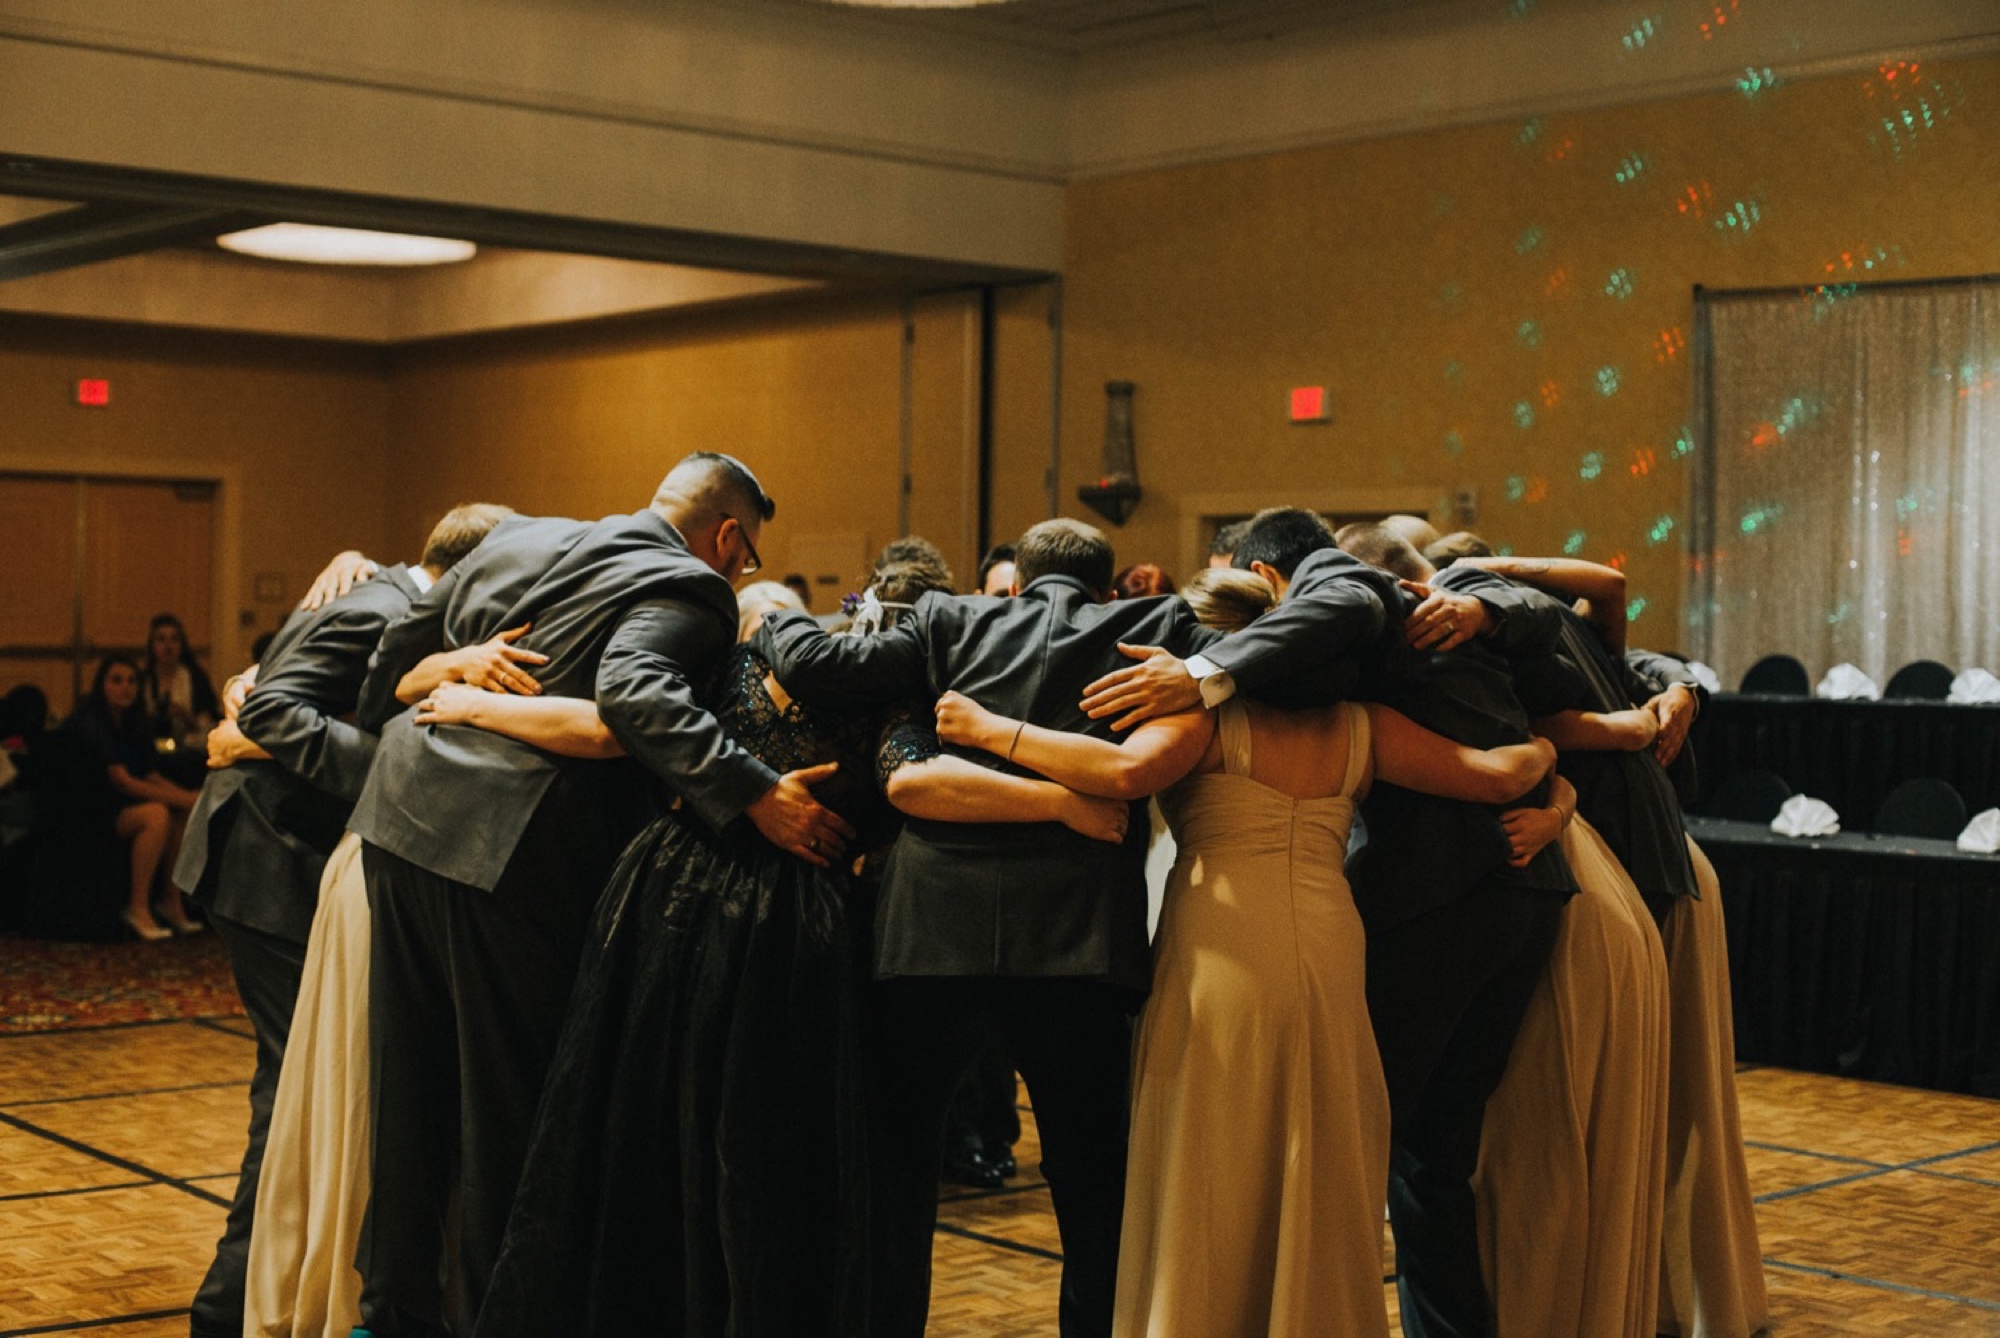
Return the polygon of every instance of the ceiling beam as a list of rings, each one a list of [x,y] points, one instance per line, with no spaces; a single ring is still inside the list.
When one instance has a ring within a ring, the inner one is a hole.
[[[218,234],[265,221],[260,217],[229,210],[183,205],[152,205],[117,202],[86,204],[0,228],[0,282],[106,261],[159,248],[211,240]]]

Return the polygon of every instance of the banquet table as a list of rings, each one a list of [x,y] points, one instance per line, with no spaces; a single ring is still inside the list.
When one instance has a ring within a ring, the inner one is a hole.
[[[1727,925],[1739,1060],[1979,1095],[2000,1096],[2000,856],[1962,853],[1949,842],[1845,833],[1819,838],[1779,837],[1767,825],[1689,818],[1689,830],[1718,870]]]
[[[1727,777],[1751,768],[1776,771],[1797,791],[1825,800],[1837,810],[1846,829],[1866,829],[1883,797],[1901,781],[1931,776],[1949,781],[1966,801],[1969,814],[2000,805],[2000,705],[1958,705],[1928,700],[1836,701],[1807,697],[1720,693],[1712,695],[1695,723],[1690,738],[1699,771],[1699,807]]]

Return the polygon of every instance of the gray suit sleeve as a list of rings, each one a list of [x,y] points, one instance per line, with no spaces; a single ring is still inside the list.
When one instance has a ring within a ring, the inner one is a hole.
[[[603,720],[628,753],[668,784],[706,823],[719,830],[779,781],[778,773],[727,737],[716,717],[698,702],[693,686],[729,647],[727,630],[713,612],[679,602],[657,601],[634,606],[619,622],[599,663],[595,697]]]
[[[322,790],[351,801],[360,796],[378,742],[375,735],[337,718],[354,707],[371,657],[386,624],[383,615],[363,608],[336,608],[320,619],[266,676],[262,676],[240,711],[237,724],[245,736],[271,754],[276,763]]]
[[[404,675],[429,655],[451,648],[445,638],[445,620],[449,601],[457,585],[458,568],[454,567],[414,602],[403,617],[388,625],[370,662],[356,712],[357,723],[366,731],[378,734],[386,722],[406,709],[396,697],[396,687]]]
[[[1339,578],[1320,581],[1304,589],[1295,588],[1283,601],[1245,628],[1218,641],[1201,652],[1207,660],[1230,673],[1240,694],[1263,697],[1282,687],[1287,701],[1332,702],[1350,694],[1354,677],[1346,661],[1353,652],[1382,635],[1386,617],[1380,597],[1364,583]]]
[[[767,617],[752,644],[790,695],[811,705],[835,709],[855,709],[896,704],[928,693],[928,661],[921,629],[926,611],[920,604],[918,612],[884,633],[871,636],[829,636],[808,613],[782,612]],[[926,602],[940,597],[926,594]]]
[[[1707,706],[1709,693],[1683,661],[1658,651],[1634,649],[1627,651],[1623,659],[1626,684],[1635,702],[1642,702],[1674,685],[1684,686],[1696,695],[1699,710]]]
[[[1564,604],[1546,593],[1482,569],[1454,566],[1439,573],[1433,584],[1434,588],[1477,597],[1494,617],[1487,639],[1496,652],[1511,657],[1545,654],[1553,651],[1561,633]]]

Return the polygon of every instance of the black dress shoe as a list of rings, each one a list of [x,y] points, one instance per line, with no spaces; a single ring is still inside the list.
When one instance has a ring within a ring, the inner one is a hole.
[[[1004,1187],[1004,1176],[998,1168],[990,1163],[978,1152],[967,1149],[948,1152],[943,1163],[943,1178],[953,1183],[978,1189],[996,1189]]]
[[[992,1168],[1004,1179],[1018,1175],[1018,1167],[1010,1146],[1004,1143],[992,1143],[984,1149],[981,1159]]]

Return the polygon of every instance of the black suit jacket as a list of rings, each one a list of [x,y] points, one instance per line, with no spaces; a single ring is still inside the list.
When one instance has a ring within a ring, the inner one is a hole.
[[[382,743],[350,825],[366,840],[442,877],[491,890],[506,872],[532,819],[542,812],[584,851],[574,876],[597,878],[653,808],[646,772],[667,784],[698,816],[719,829],[778,780],[775,772],[726,737],[696,694],[735,638],[736,602],[729,584],[691,554],[675,528],[647,510],[597,521],[516,517],[504,521],[385,634],[362,694],[361,723],[381,726]],[[526,622],[533,630],[516,644],[551,657],[534,672],[546,694],[593,699],[629,757],[611,761],[564,758],[485,730],[458,726],[415,726],[393,695],[401,676],[428,654],[480,642]]]
[[[1440,908],[1486,881],[1571,895],[1577,888],[1557,845],[1546,846],[1525,869],[1508,866],[1508,844],[1496,808],[1423,794],[1378,782],[1362,805],[1368,840],[1349,860],[1347,870],[1359,910],[1370,929],[1382,929]],[[1527,714],[1515,692],[1508,656],[1555,643],[1562,608],[1555,600],[1486,572],[1454,567],[1438,574],[1432,586],[1478,597],[1496,619],[1492,632],[1448,653],[1415,652],[1406,645],[1400,623],[1418,601],[1399,591],[1390,672],[1374,686],[1372,696],[1432,731],[1465,745],[1484,748],[1527,742],[1532,737]],[[1546,804],[1547,782],[1505,807]]]
[[[362,789],[377,745],[375,735],[341,718],[355,710],[372,655],[386,627],[406,613],[420,589],[406,567],[398,564],[312,613],[295,613],[282,626],[260,665],[258,683],[239,713],[238,725],[245,736],[271,754],[271,759],[246,761],[208,774],[188,825],[174,879],[216,914],[295,943],[307,942],[324,866]]]
[[[876,923],[877,976],[1054,976],[1102,979],[1142,991],[1150,984],[1144,860],[1149,825],[1137,804],[1123,845],[1091,841],[1058,824],[975,824],[914,820],[907,823],[886,861]],[[1129,662],[1117,649],[1118,642],[1159,645],[1185,657],[1217,640],[1174,596],[1098,603],[1081,581],[1053,575],[1033,581],[1015,599],[929,594],[893,629],[876,637],[827,637],[807,614],[779,614],[766,621],[756,644],[788,692],[808,704],[852,708],[890,704],[955,690],[993,710],[1046,727],[1117,740],[1108,721],[1090,721],[1078,708],[1084,686]],[[982,751],[966,757],[996,770],[1029,775]]]

